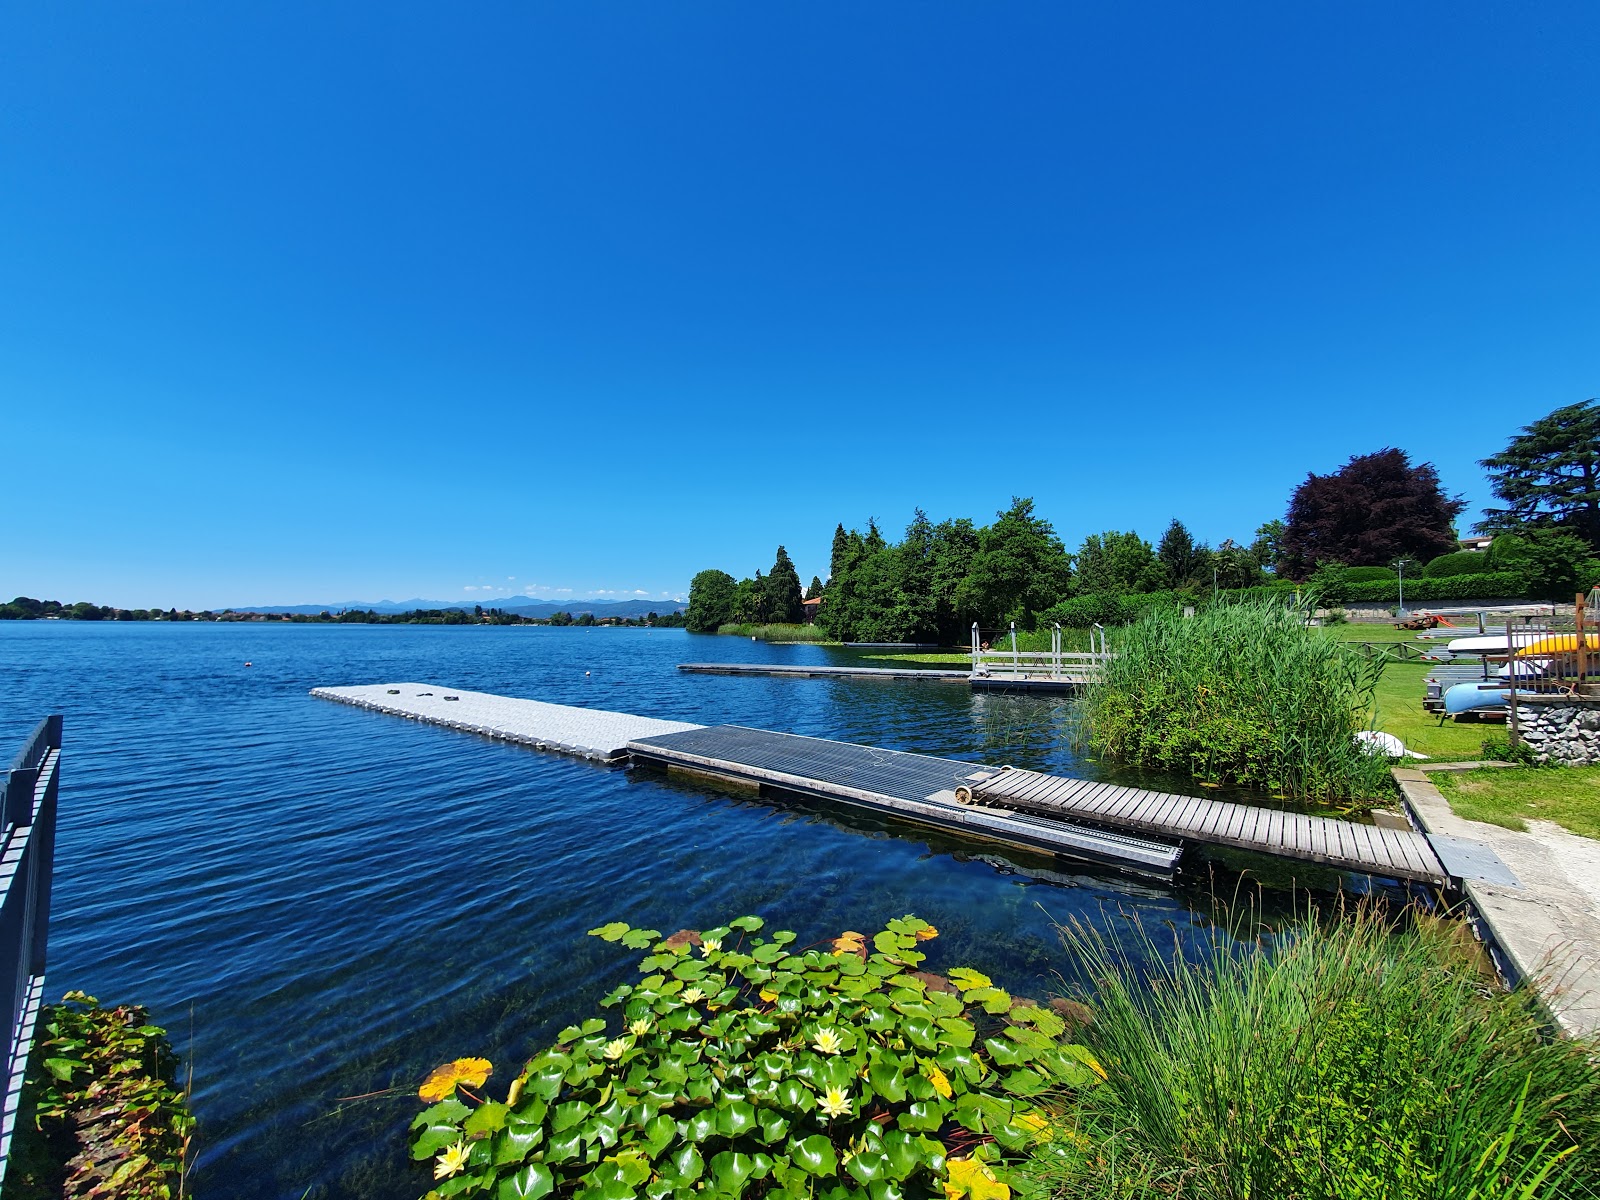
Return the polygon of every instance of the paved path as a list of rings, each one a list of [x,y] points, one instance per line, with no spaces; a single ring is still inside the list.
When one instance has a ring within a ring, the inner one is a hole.
[[[623,757],[628,743],[635,739],[703,728],[696,724],[520,699],[422,683],[392,683],[349,687],[321,687],[311,690],[315,696],[530,746],[608,762]]]
[[[1499,955],[1501,968],[1514,979],[1527,981],[1537,988],[1555,1020],[1565,1032],[1577,1038],[1600,1036],[1600,843],[1578,836],[1547,822],[1532,821],[1525,833],[1459,817],[1423,771],[1398,767],[1394,772],[1415,822],[1429,834],[1471,839],[1488,845],[1516,876],[1515,884],[1466,879],[1461,886]]]

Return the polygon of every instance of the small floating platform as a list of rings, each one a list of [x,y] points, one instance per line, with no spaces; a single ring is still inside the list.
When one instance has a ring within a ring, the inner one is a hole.
[[[963,670],[868,667],[826,665],[758,664],[735,663],[684,663],[677,666],[683,672],[732,675],[777,676],[809,678],[839,677],[850,678],[908,679],[930,681],[968,681],[970,672]]]
[[[511,742],[600,761],[615,761],[625,757],[625,748],[633,739],[702,728],[694,724],[515,698],[421,683],[391,683],[365,686],[314,688],[311,695]]]
[[[873,809],[920,824],[952,830],[974,838],[1165,876],[1172,874],[1182,852],[1179,845],[1019,813],[990,810],[958,803],[956,789],[993,774],[993,770],[973,763],[731,725],[723,725],[636,739],[627,750],[640,760]]]

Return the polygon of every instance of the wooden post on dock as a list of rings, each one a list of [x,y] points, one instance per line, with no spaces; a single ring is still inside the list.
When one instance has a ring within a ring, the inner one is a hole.
[[[1518,664],[1512,616],[1508,615],[1506,619],[1508,659],[1508,742],[1511,747],[1516,747],[1520,742],[1520,729],[1517,705],[1517,685]]]
[[[1586,635],[1586,595],[1580,592],[1575,596],[1575,616],[1578,688],[1582,688],[1586,681],[1588,662]]]

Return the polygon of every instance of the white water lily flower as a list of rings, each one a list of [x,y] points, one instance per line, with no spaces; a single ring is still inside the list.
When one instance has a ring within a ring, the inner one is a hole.
[[[629,1024],[628,1029],[629,1033],[636,1037],[641,1037],[648,1033],[651,1027],[650,1020],[643,1018],[639,1018]]]
[[[614,1061],[620,1059],[629,1047],[630,1043],[624,1038],[618,1038],[607,1043],[602,1052],[606,1059]]]
[[[837,1087],[829,1086],[819,1103],[820,1110],[830,1118],[847,1115],[850,1111],[850,1103],[848,1097],[844,1091]]]
[[[682,998],[686,1003],[695,1004],[700,1002],[705,999],[705,994],[699,987],[692,987],[682,992]]]
[[[821,1054],[838,1055],[844,1046],[842,1040],[836,1031],[830,1027],[819,1030],[813,1042],[813,1048]]]
[[[438,1180],[457,1174],[465,1165],[469,1152],[464,1140],[460,1140],[448,1147],[439,1156],[434,1168],[434,1178]]]
[[[707,956],[720,950],[721,946],[721,939],[704,939],[701,944],[703,954]]]

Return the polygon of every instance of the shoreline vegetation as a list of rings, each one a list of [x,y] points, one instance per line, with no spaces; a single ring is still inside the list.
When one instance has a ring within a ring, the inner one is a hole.
[[[589,933],[644,956],[639,983],[619,986],[600,1003],[613,1011],[570,1026],[502,1086],[489,1059],[465,1058],[441,1065],[420,1086],[410,1155],[433,1181],[426,1200],[456,1195],[617,1197],[939,1197],[949,1200],[1240,1200],[1444,1200],[1564,1200],[1585,1195],[1600,1166],[1600,1080],[1588,1045],[1547,1037],[1528,994],[1501,990],[1459,927],[1414,908],[1393,912],[1369,905],[1267,926],[1247,911],[1194,932],[1198,945],[1158,945],[1145,930],[1117,942],[1079,925],[1057,926],[1068,967],[1061,994],[1040,1000],[1014,996],[977,971],[928,963],[938,931],[913,915],[801,949],[790,931],[764,937],[759,916],[667,936],[614,921]]]
[[[125,609],[82,602],[70,605],[20,596],[0,606],[0,620],[147,621],[248,623],[345,624],[509,625],[564,626],[684,627],[683,612],[651,613],[638,617],[596,617],[591,613],[558,611],[546,617],[533,617],[479,604],[469,608],[419,609],[390,613],[367,609],[324,610],[318,613],[287,613],[193,610]]]

